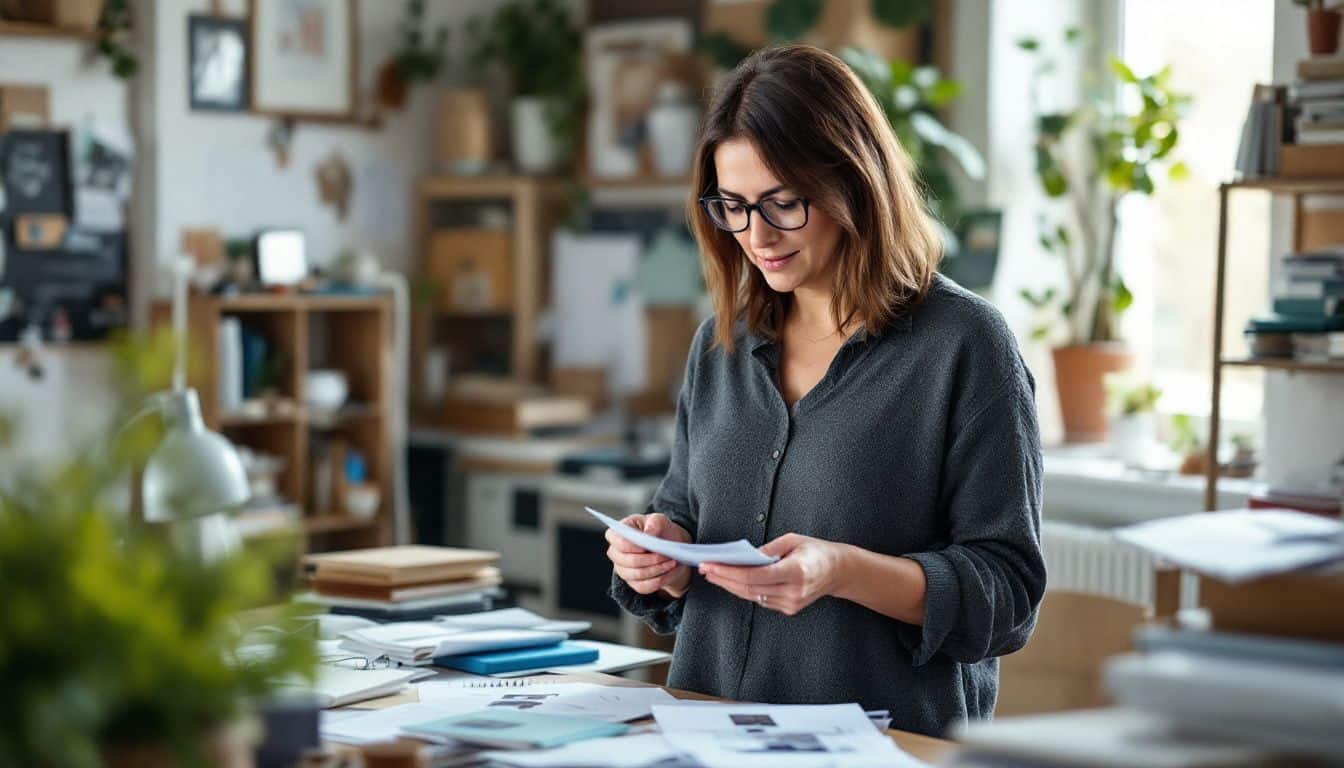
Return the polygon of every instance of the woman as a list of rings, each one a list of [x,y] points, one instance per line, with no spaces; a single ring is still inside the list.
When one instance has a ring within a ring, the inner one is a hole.
[[[647,512],[623,521],[659,538],[710,543],[745,538],[780,561],[758,568],[705,564],[695,571],[608,533],[613,598],[659,633],[678,632],[668,685],[740,700],[779,703],[857,702],[867,709],[890,709],[895,728],[936,735],[957,719],[990,717],[997,693],[997,657],[1022,647],[1031,633],[1046,577],[1039,545],[1041,462],[1032,378],[1002,317],[992,306],[935,273],[941,250],[938,232],[922,203],[911,166],[874,99],[841,60],[815,47],[790,46],[758,51],[726,78],[707,113],[695,160],[693,226],[715,312],[695,336],[680,395],[671,465]]]

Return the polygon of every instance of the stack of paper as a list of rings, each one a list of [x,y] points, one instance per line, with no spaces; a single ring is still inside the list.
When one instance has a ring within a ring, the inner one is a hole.
[[[397,546],[308,555],[303,561],[314,590],[305,599],[329,605],[370,610],[405,611],[453,605],[494,591],[501,582],[500,572],[494,565],[500,557],[496,552],[426,546]]]
[[[1289,510],[1253,509],[1201,513],[1157,520],[1119,529],[1116,533],[1118,538],[1173,564],[1227,582],[1237,582],[1344,560],[1344,525],[1336,520]]]
[[[325,708],[342,706],[399,692],[418,675],[417,670],[395,669],[357,669],[325,664],[319,666],[316,680],[311,683],[300,680],[285,680],[286,685],[314,695],[318,701],[319,706]]]
[[[899,749],[892,740],[873,727],[872,721],[857,704],[825,705],[772,705],[750,704],[691,705],[679,704],[653,706],[653,714],[665,738],[676,748],[707,768],[732,768],[754,764],[789,767],[841,764],[848,766],[918,766],[922,764]]]
[[[434,621],[395,622],[348,631],[342,634],[341,649],[369,657],[386,656],[400,665],[425,666],[431,664],[438,657],[508,649],[554,646],[567,639],[570,633],[584,631],[590,627],[589,622],[554,622],[522,609],[507,609],[455,616],[441,617]]]

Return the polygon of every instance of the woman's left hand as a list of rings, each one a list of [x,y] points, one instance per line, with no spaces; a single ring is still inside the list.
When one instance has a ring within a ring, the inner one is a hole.
[[[792,616],[820,598],[836,591],[842,579],[848,545],[790,533],[766,543],[760,549],[763,553],[781,557],[779,561],[767,566],[745,567],[707,563],[701,565],[699,571],[706,580],[744,599],[755,602],[761,606]]]

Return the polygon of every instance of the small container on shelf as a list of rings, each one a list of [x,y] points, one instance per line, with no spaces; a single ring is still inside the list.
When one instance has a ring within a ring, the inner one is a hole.
[[[1292,358],[1294,350],[1292,339],[1293,334],[1285,332],[1258,331],[1248,328],[1244,333],[1247,340],[1250,356],[1257,358]]]

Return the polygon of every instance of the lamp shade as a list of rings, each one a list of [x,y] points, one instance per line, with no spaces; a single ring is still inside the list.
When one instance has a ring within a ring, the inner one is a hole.
[[[167,425],[165,435],[145,466],[142,483],[144,518],[147,522],[172,522],[230,511],[246,502],[250,494],[246,473],[236,449],[228,440],[206,428],[201,417],[196,392],[190,388],[157,394],[155,398]]]

